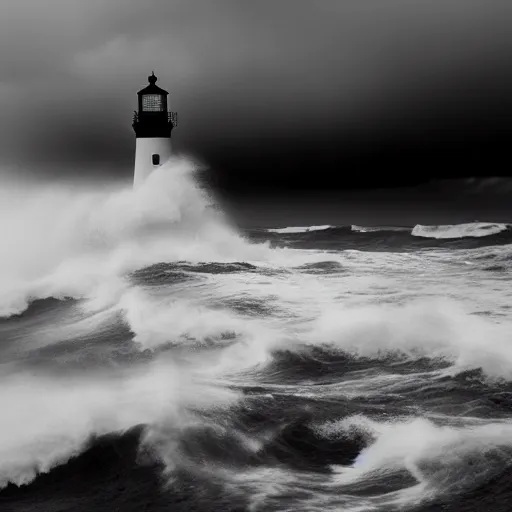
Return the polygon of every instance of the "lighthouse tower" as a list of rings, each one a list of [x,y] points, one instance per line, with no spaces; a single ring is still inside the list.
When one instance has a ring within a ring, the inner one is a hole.
[[[134,180],[134,187],[137,187],[144,182],[151,172],[167,161],[171,155],[171,131],[177,124],[177,112],[168,112],[167,97],[169,93],[156,85],[157,79],[153,72],[148,78],[149,85],[138,92],[138,111],[135,111],[132,125],[136,135],[136,146]]]

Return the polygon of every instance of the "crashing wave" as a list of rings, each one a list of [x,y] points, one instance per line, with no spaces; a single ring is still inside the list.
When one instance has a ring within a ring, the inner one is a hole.
[[[413,236],[429,238],[435,238],[454,239],[468,237],[482,237],[497,234],[510,228],[509,225],[504,223],[496,223],[475,222],[471,223],[467,223],[451,225],[437,225],[431,226],[417,224],[412,231]]]
[[[331,225],[318,225],[320,226],[296,227],[273,228],[266,231],[276,233],[282,234],[303,233],[314,231],[321,231],[329,229],[335,227]]]
[[[0,250],[0,318],[23,312],[32,300],[51,297],[90,298],[123,289],[123,275],[156,263],[174,261],[203,262],[247,261],[266,252],[265,247],[248,244],[230,225],[221,213],[212,211],[213,200],[194,181],[195,166],[189,160],[176,158],[153,173],[140,189],[113,187],[106,190],[97,186],[86,188],[54,184],[43,186],[34,183],[2,182],[0,193],[0,236],[2,243]]]

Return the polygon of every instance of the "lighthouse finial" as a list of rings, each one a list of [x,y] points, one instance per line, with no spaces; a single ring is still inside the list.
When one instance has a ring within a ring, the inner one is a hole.
[[[150,84],[155,84],[157,80],[157,78],[154,73],[154,71],[152,71],[152,75],[148,77],[148,80]]]

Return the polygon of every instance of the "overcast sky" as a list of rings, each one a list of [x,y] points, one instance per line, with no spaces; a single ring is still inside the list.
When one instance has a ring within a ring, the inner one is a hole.
[[[170,109],[178,111],[180,124],[173,134],[175,150],[196,156],[212,167],[226,184],[237,184],[257,172],[263,184],[307,172],[313,165],[317,173],[338,172],[345,163],[354,174],[354,162],[362,160],[375,171],[375,160],[367,160],[372,151],[391,163],[403,136],[405,152],[417,155],[430,149],[434,155],[452,144],[453,132],[468,132],[453,139],[455,156],[464,151],[464,139],[481,152],[499,152],[508,134],[511,105],[512,2],[506,0],[63,0],[1,0],[0,7],[0,164],[43,174],[131,177],[135,139],[130,125],[138,90],[147,84],[147,75],[154,70],[162,87],[170,91]]]

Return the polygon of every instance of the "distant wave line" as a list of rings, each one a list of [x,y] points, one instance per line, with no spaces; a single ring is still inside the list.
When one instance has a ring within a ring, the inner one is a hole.
[[[449,225],[426,225],[418,224],[413,227],[395,226],[327,225],[299,226],[293,226],[278,228],[270,228],[265,231],[278,234],[297,234],[321,231],[346,229],[356,233],[373,233],[389,231],[398,232],[405,232],[417,237],[443,239],[453,239],[479,237],[494,235],[512,228],[512,224],[500,223],[476,222]]]

